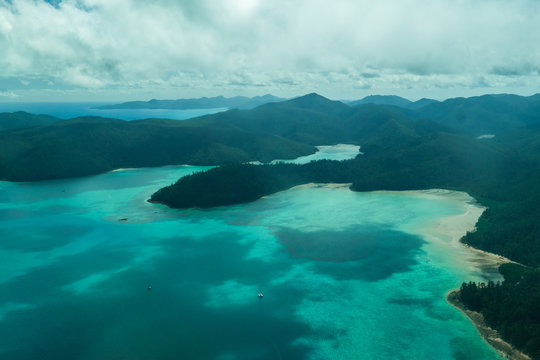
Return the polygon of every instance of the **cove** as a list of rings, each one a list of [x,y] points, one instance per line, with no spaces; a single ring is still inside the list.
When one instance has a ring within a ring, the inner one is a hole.
[[[0,285],[0,357],[8,359],[414,359],[499,359],[498,355],[484,342],[466,318],[445,302],[445,293],[466,281],[498,280],[497,274],[480,266],[481,255],[457,243],[461,231],[471,230],[482,210],[466,193],[443,191],[352,193],[346,185],[307,184],[242,205],[205,210],[175,210],[145,202],[153,191],[203,167],[176,166],[150,169],[130,169],[84,178],[34,183],[0,183]],[[256,297],[260,290],[265,298]]]

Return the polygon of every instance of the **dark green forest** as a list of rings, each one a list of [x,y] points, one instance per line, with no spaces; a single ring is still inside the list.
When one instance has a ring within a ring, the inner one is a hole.
[[[540,298],[540,271],[519,265],[510,263],[501,265],[500,272],[504,275],[505,281],[495,283],[491,282],[478,284],[473,282],[463,283],[460,289],[459,298],[464,305],[471,310],[481,312],[483,315],[487,325],[498,330],[502,337],[524,352],[535,358],[540,358],[540,314],[539,310]]]
[[[189,208],[194,207],[205,208],[243,203],[254,201],[265,195],[288,189],[294,186],[311,182],[324,183],[332,182],[339,183],[349,182],[350,174],[347,166],[348,162],[341,162],[324,160],[301,165],[287,164],[282,163],[273,165],[234,164],[226,165],[212,169],[206,172],[200,172],[181,178],[177,183],[159,190],[151,196],[150,202],[162,203],[175,208]]]
[[[39,126],[48,125],[52,124],[56,122],[61,121],[61,119],[46,115],[37,115],[19,111],[20,112],[8,113],[4,113],[0,114],[0,131],[20,129]]]
[[[265,104],[250,110],[232,110],[185,121],[154,119],[127,122],[120,120],[97,118],[78,118],[44,125],[26,115],[26,123],[0,130],[0,180],[30,181],[95,174],[122,167],[158,166],[175,164],[222,165],[206,172],[185,177],[152,195],[151,201],[179,208],[221,206],[253,201],[263,196],[309,182],[350,183],[352,191],[391,190],[408,190],[438,188],[466,191],[487,208],[478,221],[477,230],[466,235],[462,240],[475,247],[502,255],[525,266],[521,271],[504,267],[500,268],[506,279],[502,284],[481,285],[465,282],[461,290],[464,303],[471,309],[482,312],[490,325],[518,347],[537,357],[539,353],[540,276],[537,270],[540,264],[540,96],[488,95],[479,97],[451,99],[441,102],[426,99],[413,103],[394,98],[378,98],[349,105],[313,94],[291,100]],[[320,161],[307,164],[250,165],[245,162],[293,158],[315,152],[315,145],[346,143],[361,145],[362,154],[348,161]],[[0,114],[1,119],[14,115]]]
[[[0,155],[0,179],[12,181],[32,181],[83,176],[110,171],[117,168],[134,167],[150,167],[180,164],[209,165],[223,164],[241,161],[269,161],[276,158],[288,158],[306,155],[316,150],[314,146],[270,134],[249,132],[238,128],[230,128],[201,126],[194,122],[158,119],[135,121],[127,121],[94,117],[86,117],[57,122],[52,125],[0,132],[0,141],[2,148]]]

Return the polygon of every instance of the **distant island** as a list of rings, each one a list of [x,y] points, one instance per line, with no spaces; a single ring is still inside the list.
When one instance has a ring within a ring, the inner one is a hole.
[[[238,96],[229,98],[221,96],[170,100],[159,100],[153,99],[149,101],[134,101],[117,104],[100,106],[96,109],[108,110],[109,109],[177,109],[181,110],[192,109],[212,109],[216,108],[239,109],[251,109],[267,103],[283,101],[287,100],[268,94],[263,96],[250,97]]]

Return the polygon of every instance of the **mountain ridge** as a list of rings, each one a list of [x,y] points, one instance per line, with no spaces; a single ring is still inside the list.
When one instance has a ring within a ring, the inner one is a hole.
[[[314,151],[316,145],[347,143],[361,145],[364,151],[378,151],[389,146],[396,146],[435,132],[460,133],[475,137],[482,134],[496,134],[494,139],[484,141],[511,144],[527,157],[540,158],[540,96],[522,97],[515,95],[488,95],[480,97],[450,99],[443,102],[431,103],[417,110],[405,109],[393,106],[370,104],[350,106],[313,93],[281,102],[267,103],[250,110],[236,109],[182,121],[161,119],[150,119],[127,122],[122,120],[93,117],[86,117],[60,121],[50,117],[44,118],[54,123],[26,128],[0,131],[0,138],[6,150],[0,153],[0,179],[24,181],[63,177],[79,176],[108,171],[114,166],[121,167],[156,166],[190,162],[201,165],[227,163],[237,161],[267,161],[277,158],[289,158],[307,154]],[[22,118],[21,123],[30,123],[43,117],[24,113],[0,114],[0,121],[13,117]],[[57,170],[38,171],[42,166],[41,158],[46,154],[57,163]],[[96,165],[83,171],[83,162]],[[459,113],[467,120],[460,122]],[[89,160],[87,152],[96,157]],[[134,147],[130,155],[129,146]],[[81,136],[85,132],[91,136]]]

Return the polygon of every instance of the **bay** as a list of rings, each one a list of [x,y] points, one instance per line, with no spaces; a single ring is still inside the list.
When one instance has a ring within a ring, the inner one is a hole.
[[[500,359],[463,315],[444,301],[445,294],[463,281],[497,279],[497,274],[478,267],[476,254],[456,243],[451,231],[473,212],[481,212],[473,199],[463,193],[444,191],[354,193],[346,185],[308,184],[269,196],[249,204],[205,210],[175,210],[146,202],[151,193],[185,175],[207,167],[177,166],[145,169],[127,169],[84,178],[31,183],[0,182],[0,308],[0,358],[11,359],[432,359]]]

